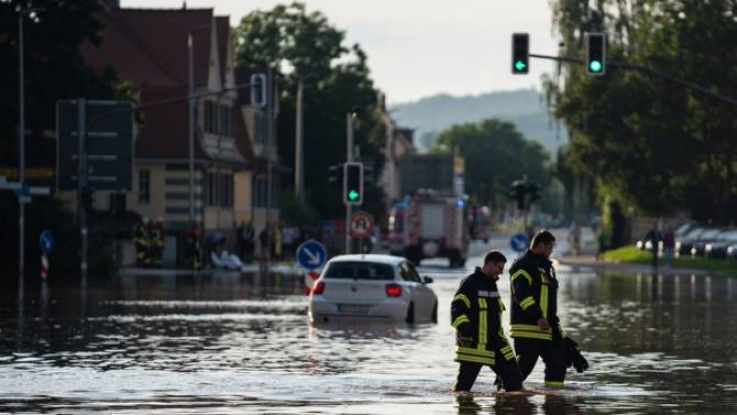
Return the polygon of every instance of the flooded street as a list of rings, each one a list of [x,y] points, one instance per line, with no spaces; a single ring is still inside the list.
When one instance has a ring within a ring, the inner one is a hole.
[[[474,388],[475,400],[459,403],[450,391],[458,368],[453,359],[454,334],[449,322],[449,302],[464,272],[448,270],[444,262],[426,262],[419,271],[431,277],[440,302],[439,325],[351,324],[310,327],[306,318],[302,276],[290,274],[239,274],[117,277],[103,283],[90,281],[85,299],[76,284],[26,282],[20,306],[18,288],[3,291],[0,309],[0,413],[232,414],[580,414],[732,414],[737,406],[737,283],[736,279],[667,274],[596,273],[590,270],[559,266],[561,317],[564,330],[580,344],[592,368],[582,375],[570,369],[566,390],[545,389],[541,361],[527,382],[532,394],[513,396],[492,394],[494,375],[484,368]],[[508,305],[509,286],[507,273],[499,286]],[[481,261],[476,257],[469,259],[469,268]]]

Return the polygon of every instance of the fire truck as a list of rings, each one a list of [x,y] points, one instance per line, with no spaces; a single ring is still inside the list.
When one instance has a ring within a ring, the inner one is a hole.
[[[467,216],[465,212],[466,200],[462,197],[428,191],[417,191],[403,201],[392,206],[389,216],[388,230],[389,250],[391,254],[403,256],[418,265],[422,259],[447,257],[451,268],[464,267],[467,258],[469,241]]]

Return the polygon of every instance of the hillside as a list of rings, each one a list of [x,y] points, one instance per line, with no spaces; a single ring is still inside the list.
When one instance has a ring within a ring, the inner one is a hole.
[[[567,142],[567,133],[563,125],[556,126],[546,109],[543,94],[533,89],[495,92],[471,96],[457,97],[443,94],[421,99],[415,102],[398,104],[390,107],[391,114],[400,126],[415,129],[415,144],[424,151],[433,144],[437,134],[455,124],[475,122],[494,117],[511,121],[526,138],[541,143],[555,157],[558,147]],[[561,130],[556,133],[556,127]]]

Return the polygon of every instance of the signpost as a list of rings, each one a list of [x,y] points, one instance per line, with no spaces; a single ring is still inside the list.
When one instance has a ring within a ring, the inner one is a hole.
[[[41,262],[41,275],[42,279],[47,279],[49,267],[47,255],[52,252],[53,248],[53,236],[50,230],[43,230],[40,235],[39,240],[39,245],[42,253]]]
[[[524,252],[528,248],[529,244],[529,240],[527,236],[523,233],[517,233],[511,237],[510,241],[510,245],[512,249],[516,252]]]
[[[325,263],[327,259],[327,252],[324,246],[320,242],[313,240],[307,240],[298,247],[296,255],[298,263],[309,271],[322,267]]]
[[[370,235],[373,228],[373,217],[368,213],[364,211],[357,211],[352,214],[350,226],[350,233],[352,237],[358,238],[362,238],[366,237]]]

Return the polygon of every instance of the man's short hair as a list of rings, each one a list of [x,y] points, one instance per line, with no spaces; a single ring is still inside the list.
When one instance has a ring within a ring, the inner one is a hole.
[[[484,264],[491,262],[499,263],[500,262],[506,263],[507,259],[506,258],[500,251],[496,250],[492,250],[487,253],[484,258]]]
[[[544,244],[554,243],[556,239],[550,231],[546,230],[542,230],[535,234],[531,243],[531,248],[536,248],[541,245]]]

